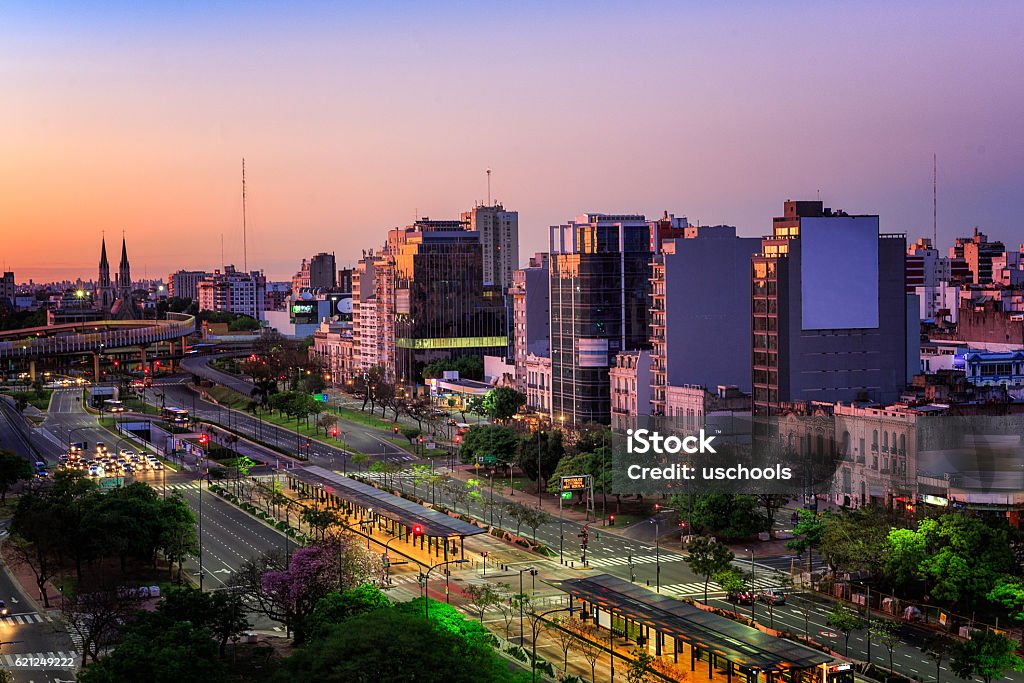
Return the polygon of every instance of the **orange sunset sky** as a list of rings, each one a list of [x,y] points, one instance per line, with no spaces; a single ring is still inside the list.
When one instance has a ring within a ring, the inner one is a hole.
[[[1024,63],[1024,14],[1014,2],[631,3],[344,3],[228,4],[152,7],[97,3],[15,3],[0,10],[0,141],[0,263],[21,281],[95,277],[101,231],[115,244],[125,231],[135,278],[166,276],[171,270],[219,268],[222,233],[227,261],[241,266],[240,158],[247,158],[249,267],[263,269],[272,280],[290,277],[302,257],[333,250],[341,267],[384,240],[386,229],[422,216],[451,218],[486,197],[485,168],[493,168],[493,196],[520,212],[521,258],[544,248],[545,228],[585,211],[679,213],[695,222],[735,224],[743,235],[764,234],[786,198],[821,198],[834,208],[881,215],[883,230],[931,235],[932,153],[939,155],[939,240],[980,228],[1010,244],[1024,241],[1024,139],[1019,130],[1024,97],[1015,66]]]

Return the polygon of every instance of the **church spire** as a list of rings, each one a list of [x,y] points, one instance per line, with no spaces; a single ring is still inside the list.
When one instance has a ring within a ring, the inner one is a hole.
[[[119,294],[123,298],[127,296],[131,290],[131,283],[130,266],[127,255],[125,239],[123,235],[122,240],[122,250],[118,278],[118,286],[120,290]]]

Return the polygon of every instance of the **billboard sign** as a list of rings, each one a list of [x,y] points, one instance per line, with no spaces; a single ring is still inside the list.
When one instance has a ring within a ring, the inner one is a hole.
[[[560,477],[560,490],[563,492],[582,491],[588,489],[588,481],[589,475],[573,475]]]

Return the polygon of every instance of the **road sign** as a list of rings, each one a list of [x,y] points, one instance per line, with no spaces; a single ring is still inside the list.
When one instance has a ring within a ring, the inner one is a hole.
[[[492,455],[483,455],[476,458],[477,464],[487,466],[494,465],[498,462],[496,456]]]
[[[123,479],[118,477],[110,477],[106,478],[100,478],[100,488],[120,488],[123,484]]]
[[[589,475],[560,476],[560,491],[582,491],[588,489],[587,482]]]
[[[573,495],[571,491],[566,491],[561,493],[561,495],[562,499],[566,499],[567,500],[571,499]]]
[[[326,403],[329,401],[329,395],[326,393],[313,393],[314,400],[319,402]]]

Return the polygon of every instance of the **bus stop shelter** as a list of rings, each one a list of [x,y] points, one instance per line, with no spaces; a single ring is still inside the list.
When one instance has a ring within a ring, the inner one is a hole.
[[[673,664],[691,672],[690,677],[706,668],[708,679],[742,683],[758,683],[759,676],[764,675],[763,683],[806,683],[812,681],[840,683],[836,680],[822,681],[822,664],[836,661],[834,657],[806,646],[765,633],[757,629],[671,597],[655,593],[644,587],[608,574],[564,580],[555,584],[573,599],[583,602],[584,613],[600,628],[610,629],[609,638],[620,637],[646,648],[652,656],[670,658]]]
[[[469,536],[485,533],[485,529],[438,511],[319,466],[286,470],[288,488],[312,499],[315,504],[338,510],[345,516],[344,525],[348,527],[360,526],[371,533],[374,528],[386,530],[392,535],[407,540],[438,559],[465,559],[464,539]]]

